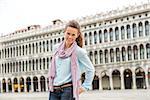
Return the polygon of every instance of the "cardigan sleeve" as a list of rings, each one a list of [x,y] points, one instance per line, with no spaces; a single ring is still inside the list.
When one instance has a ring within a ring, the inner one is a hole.
[[[82,87],[83,87],[87,90],[91,90],[92,88],[92,82],[94,77],[95,69],[87,54],[86,50],[82,48],[79,48],[78,52],[77,50],[77,54],[79,62],[79,66],[81,70],[82,73],[85,72],[85,79],[83,85],[82,83]]]

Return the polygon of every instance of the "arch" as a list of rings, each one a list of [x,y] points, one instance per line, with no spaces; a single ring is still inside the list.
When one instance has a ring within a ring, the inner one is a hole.
[[[35,75],[33,78],[33,90],[34,92],[38,92],[39,91],[38,86],[38,79]]]
[[[28,77],[26,79],[26,87],[28,93],[31,89],[31,79],[32,78]]]
[[[107,73],[109,73],[107,71],[103,71],[101,74],[102,78],[101,82],[102,80],[102,89],[105,90],[110,90],[111,89],[110,86],[110,79]]]
[[[18,79],[16,78],[15,77],[13,82],[14,92],[18,92]]]
[[[136,85],[137,89],[146,89],[145,75],[145,73],[143,69],[144,68],[138,67],[140,68],[135,69],[135,73],[136,77],[135,76],[136,80]]]
[[[12,92],[12,82],[10,78],[8,80],[8,92]]]
[[[112,73],[113,87],[115,89],[121,89],[121,78],[119,70],[117,70],[117,69],[112,72]]]
[[[92,83],[93,89],[94,90],[100,89],[99,88],[99,77],[96,75],[95,75]]]
[[[22,76],[20,79],[20,92],[24,92],[24,78]]]
[[[41,91],[46,91],[46,88],[45,81],[46,83],[45,78],[44,76],[41,76],[40,79]]]
[[[133,82],[132,77],[132,71],[129,69],[125,69],[123,73],[124,77],[124,81],[125,89],[132,89],[133,84],[132,80]]]
[[[6,80],[4,78],[2,81],[2,92],[6,92]]]

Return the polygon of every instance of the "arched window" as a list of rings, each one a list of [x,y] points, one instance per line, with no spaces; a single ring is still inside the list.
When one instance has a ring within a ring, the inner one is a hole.
[[[134,60],[137,60],[138,58],[138,50],[137,46],[134,46],[133,48]]]
[[[31,44],[29,44],[29,54],[31,54]]]
[[[98,64],[98,58],[97,51],[94,52],[95,60],[95,64]]]
[[[144,48],[142,44],[140,46],[140,59],[144,59]]]
[[[139,37],[143,36],[143,26],[141,21],[139,24]]]
[[[108,33],[106,29],[104,31],[104,42],[108,42]]]
[[[113,32],[112,27],[109,31],[110,36],[109,34],[110,38],[110,41],[113,41]]]
[[[105,50],[105,63],[108,63],[108,50]]]
[[[133,29],[133,38],[137,37],[137,28],[135,23],[132,25]]]
[[[128,46],[128,60],[132,60],[132,55],[131,46]]]
[[[89,35],[89,42],[91,46],[92,44],[92,32],[90,32]]]
[[[114,62],[114,50],[112,49],[110,49],[110,62]]]
[[[38,43],[36,43],[36,53],[38,53]]]
[[[45,41],[43,41],[43,52],[45,52]]]
[[[101,50],[99,51],[100,59],[100,63],[103,63],[103,51]]]
[[[117,26],[115,29],[115,40],[119,40],[119,28]]]
[[[147,55],[147,59],[150,59],[150,44],[146,44],[146,49]]]
[[[125,39],[125,30],[123,25],[121,28],[121,38],[122,40]]]
[[[47,40],[46,44],[47,52],[49,51],[49,41]],[[60,39],[60,38],[59,37],[59,39]]]
[[[85,38],[85,45],[89,44],[88,43],[87,34],[86,32],[84,36]]]
[[[130,25],[127,25],[127,39],[130,39],[131,37],[131,30]]]
[[[97,33],[98,32],[94,31],[94,44],[97,44]]]
[[[35,48],[34,43],[33,42],[32,45],[32,54],[36,53],[34,52]]]
[[[119,62],[120,60],[120,52],[119,48],[116,48],[116,62]]]
[[[149,30],[150,26],[149,28],[149,22],[147,20],[145,23],[145,35],[148,36],[149,34]]]
[[[102,43],[102,31],[100,29],[99,34],[99,43]]]

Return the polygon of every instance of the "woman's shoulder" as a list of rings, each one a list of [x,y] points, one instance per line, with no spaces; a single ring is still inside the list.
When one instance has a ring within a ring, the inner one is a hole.
[[[77,55],[81,56],[87,53],[86,49],[84,48],[80,48],[82,47],[77,46],[77,51],[76,49]]]

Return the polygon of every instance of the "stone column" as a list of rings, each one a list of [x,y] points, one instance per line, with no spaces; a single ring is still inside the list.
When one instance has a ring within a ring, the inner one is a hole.
[[[110,87],[112,91],[113,89],[113,83],[112,74],[110,72]]]
[[[26,76],[24,79],[24,91],[27,92],[27,87],[26,80]]]
[[[148,71],[146,71],[145,74],[145,80],[146,84],[145,84],[147,89],[149,89],[149,85],[148,78]]]
[[[144,21],[142,22],[143,28],[143,37],[147,36],[145,34],[145,22]]]
[[[124,77],[123,70],[123,66],[121,69],[121,89],[124,90],[125,89],[124,82]]]
[[[33,77],[31,75],[31,92],[34,92],[33,85]]]
[[[132,75],[133,85],[133,89],[136,89],[136,78],[135,71],[132,71]]]
[[[6,94],[8,91],[8,79],[6,79]]]
[[[99,90],[102,90],[102,78],[100,74],[99,77]]]
[[[38,89],[40,93],[41,91],[41,86],[40,81],[40,77],[38,77]]]
[[[147,55],[146,44],[145,43],[143,44],[144,48],[144,59],[147,59]]]
[[[2,87],[3,89],[2,84],[2,79],[0,79],[1,80],[0,83],[0,93],[2,93],[3,92]]]
[[[48,81],[46,75],[45,77],[45,81],[46,91],[48,91]]]
[[[20,80],[21,79],[17,78],[18,82],[18,92],[20,93],[21,90],[20,85]]]

